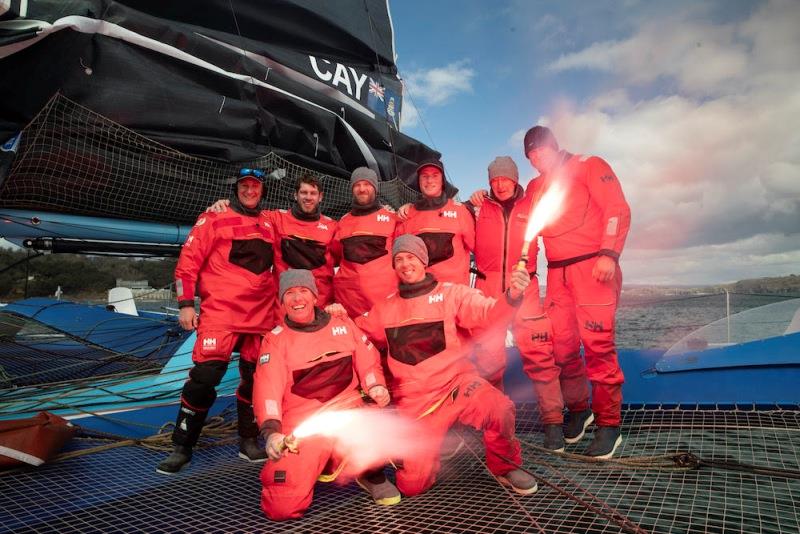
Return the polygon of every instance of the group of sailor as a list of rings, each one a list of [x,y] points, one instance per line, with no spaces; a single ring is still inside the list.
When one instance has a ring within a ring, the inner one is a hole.
[[[620,444],[621,375],[614,339],[614,320],[622,279],[618,261],[630,224],[630,211],[616,176],[604,160],[561,151],[550,129],[537,125],[524,136],[524,153],[540,175],[522,189],[515,161],[506,156],[496,158],[488,167],[489,191],[476,191],[466,203],[455,201],[440,160],[421,161],[417,171],[420,199],[395,213],[378,202],[378,176],[370,168],[356,168],[351,174],[352,208],[338,222],[320,213],[323,191],[317,178],[306,174],[297,181],[294,204],[287,210],[260,210],[266,173],[243,167],[230,197],[200,216],[184,244],[175,272],[181,326],[198,330],[191,371],[182,391],[173,440],[176,448],[156,469],[171,474],[187,466],[233,351],[239,352],[240,383],[236,393],[241,457],[253,461],[269,460],[262,471],[262,508],[269,519],[299,518],[310,505],[317,479],[354,478],[378,504],[390,505],[431,488],[440,467],[440,452],[449,428],[459,421],[483,432],[487,468],[502,483],[523,496],[537,491],[536,480],[524,469],[515,430],[515,406],[503,392],[506,332],[510,329],[537,398],[544,430],[544,447],[557,452],[580,440],[593,420],[597,426],[585,455],[610,458]],[[392,403],[400,415],[415,421],[429,446],[415,450],[397,464],[396,486],[386,478],[382,463],[351,472],[332,438],[311,435],[297,446],[291,432],[308,417],[323,410],[362,407],[367,400],[382,408]],[[530,244],[531,263],[518,262],[532,209],[556,185],[566,191],[559,215],[541,231],[548,264],[546,298],[542,308],[536,279],[536,238]],[[471,254],[475,262],[475,288],[469,287]],[[194,312],[195,289],[200,298],[200,317]]]

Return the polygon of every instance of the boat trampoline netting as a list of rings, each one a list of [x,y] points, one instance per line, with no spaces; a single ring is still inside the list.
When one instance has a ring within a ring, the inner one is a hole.
[[[481,442],[473,431],[459,430],[466,444],[459,454],[445,463],[434,488],[421,496],[405,499],[394,507],[378,507],[355,485],[317,484],[314,502],[302,520],[274,524],[264,518],[259,506],[259,466],[239,460],[234,438],[224,438],[218,445],[198,449],[189,468],[177,476],[156,475],[154,467],[166,452],[134,446],[119,447],[35,468],[28,468],[0,475],[0,530],[7,532],[222,532],[397,533],[471,532],[490,533],[654,532],[669,533],[798,533],[800,522],[796,505],[800,498],[799,460],[800,438],[800,407],[773,410],[644,408],[624,411],[624,442],[618,456],[630,465],[587,462],[545,454],[536,448],[542,437],[534,405],[518,406],[518,434],[523,444],[524,467],[540,477],[539,492],[523,498],[504,490],[487,472],[482,462]],[[685,450],[701,460],[701,466],[685,469],[653,460],[646,463],[632,459],[672,454]],[[77,440],[72,448],[83,448],[104,443]],[[567,447],[569,452],[579,452],[586,442]]]
[[[157,373],[186,337],[179,332],[172,336],[177,325],[159,321],[139,321],[145,325],[136,330],[130,324],[110,321],[87,325],[84,337],[49,327],[35,321],[0,312],[0,328],[6,326],[20,328],[14,335],[0,336],[0,398],[14,388],[26,386],[49,384],[90,378],[105,377],[128,380],[137,375]],[[110,337],[115,336],[123,341],[116,351],[88,341],[86,336],[99,334]]]
[[[352,195],[349,178],[328,175],[294,164],[272,152],[255,160],[229,163],[194,157],[160,144],[80,105],[57,93],[22,132],[17,155],[8,175],[0,185],[0,208],[33,209],[73,214],[193,225],[198,214],[217,199],[228,197],[232,189],[230,181],[244,167],[262,169],[271,174],[265,186],[265,207],[271,209],[288,208],[293,199],[295,182],[301,175],[312,174],[320,180],[324,196],[321,208],[325,214],[337,219],[350,210]],[[397,177],[379,183],[378,200],[395,207],[416,199],[419,194]]]

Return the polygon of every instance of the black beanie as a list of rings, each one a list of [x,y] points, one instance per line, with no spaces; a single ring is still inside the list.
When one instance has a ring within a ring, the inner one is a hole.
[[[556,150],[560,149],[559,148],[555,137],[549,128],[542,126],[535,126],[527,131],[524,138],[524,155],[527,156],[530,151],[543,146],[550,146]]]

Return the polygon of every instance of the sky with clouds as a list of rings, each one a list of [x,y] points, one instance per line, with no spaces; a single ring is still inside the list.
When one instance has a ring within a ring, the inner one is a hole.
[[[428,2],[401,0],[391,2],[399,67],[406,85],[402,130],[441,151],[448,175],[466,198],[474,189],[486,187],[487,165],[497,155],[511,155],[518,164],[523,185],[536,174],[522,154],[521,141],[525,131],[536,123],[550,125],[566,150],[604,157],[618,175],[632,210],[633,224],[622,260],[626,284],[704,284],[800,272],[800,36],[800,2],[793,0],[690,2],[609,1],[469,0]]]

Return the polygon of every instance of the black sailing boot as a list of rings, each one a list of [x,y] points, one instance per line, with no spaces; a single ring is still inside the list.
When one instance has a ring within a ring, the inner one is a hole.
[[[190,408],[182,402],[178,412],[175,428],[172,435],[172,440],[175,445],[173,452],[164,460],[158,464],[156,471],[163,474],[175,474],[188,465],[191,459],[193,446],[197,443],[208,411],[196,411]]]
[[[254,463],[264,463],[267,459],[266,447],[260,447],[255,437],[240,437],[239,452],[239,457]]]
[[[190,464],[190,462],[192,455],[192,448],[184,445],[175,445],[173,452],[165,459],[159,463],[156,469],[156,472],[169,475],[177,473]]]
[[[239,453],[239,457],[254,463],[261,463],[266,461],[267,457],[266,448],[259,446],[257,439],[259,432],[252,405],[241,400],[237,400],[237,421],[238,431],[240,438]]]

